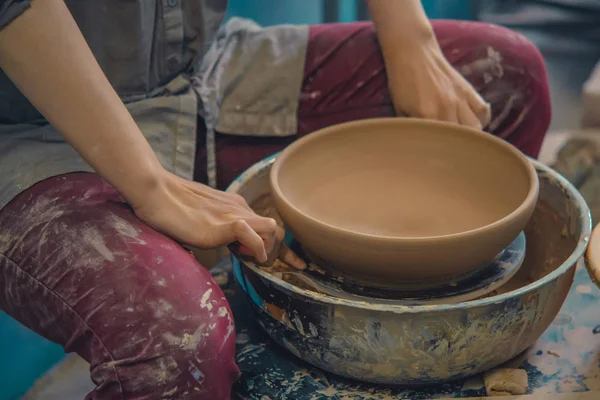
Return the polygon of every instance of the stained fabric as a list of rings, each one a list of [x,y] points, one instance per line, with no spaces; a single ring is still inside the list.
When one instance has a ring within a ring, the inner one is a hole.
[[[281,150],[295,139],[330,125],[365,118],[391,117],[396,115],[388,90],[386,70],[373,25],[367,21],[349,24],[324,24],[310,27],[303,81],[299,101],[297,135],[290,137],[268,137],[236,136],[216,133],[216,153],[218,176],[218,187],[224,188],[250,165],[269,155]],[[443,52],[452,65],[462,74],[492,106],[492,121],[485,130],[510,142],[532,158],[537,156],[551,119],[550,99],[545,64],[540,52],[524,36],[505,28],[477,22],[445,21],[433,21],[433,27]],[[206,148],[202,142],[204,135],[200,134],[197,145],[196,178],[206,182]]]
[[[224,295],[207,270],[201,267],[190,253],[170,239],[142,223],[116,191],[96,174],[76,173],[52,178],[35,185],[17,197],[0,212],[0,308],[41,335],[63,346],[67,352],[76,352],[90,363],[90,373],[96,387],[87,400],[140,400],[167,399],[230,400],[231,385],[240,375],[234,361],[235,335],[233,316]]]

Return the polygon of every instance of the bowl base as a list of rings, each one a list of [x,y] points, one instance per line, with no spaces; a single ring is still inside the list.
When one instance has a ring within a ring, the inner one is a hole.
[[[377,299],[378,302],[384,301],[396,304],[446,304],[474,300],[498,289],[513,277],[521,266],[525,258],[526,240],[524,233],[520,233],[516,239],[504,250],[499,254],[493,262],[466,275],[458,276],[445,281],[426,284],[415,282],[398,282],[392,286],[388,283],[376,281],[370,281],[360,277],[355,277],[341,274],[330,268],[321,268],[323,264],[314,262],[315,258],[307,255],[298,242],[292,241],[289,246],[308,263],[309,268],[302,273],[301,279],[314,290],[334,297],[359,300]]]

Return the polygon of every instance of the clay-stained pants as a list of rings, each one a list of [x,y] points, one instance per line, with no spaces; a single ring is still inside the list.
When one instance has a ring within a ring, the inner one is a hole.
[[[483,23],[451,21],[433,21],[433,26],[444,55],[473,85],[492,106],[492,121],[486,130],[509,141],[529,156],[536,157],[550,122],[551,112],[546,70],[542,56],[532,43],[523,36],[508,29]],[[394,116],[395,112],[388,92],[385,67],[372,23],[366,22],[347,24],[332,24],[313,26],[310,30],[303,88],[300,95],[298,137],[333,124],[359,119]],[[269,155],[281,150],[295,139],[294,137],[260,137],[258,132],[256,137],[251,137],[217,134],[217,166],[219,187],[224,188],[249,166]],[[200,134],[196,162],[196,180],[206,182],[206,154]]]
[[[81,355],[91,363],[91,377],[98,386],[87,399],[182,399],[225,400],[230,398],[230,386],[239,373],[234,361],[235,335],[231,313],[223,294],[210,276],[189,253],[170,239],[143,224],[114,190],[96,175],[75,173],[46,180],[23,192],[0,212],[0,308],[42,335]],[[434,27],[446,56],[474,85],[493,106],[493,118],[489,131],[508,140],[529,155],[536,157],[550,120],[550,107],[545,68],[539,52],[523,37],[505,29],[477,23],[435,21]],[[362,118],[392,116],[394,112],[387,90],[384,66],[372,25],[367,22],[343,25],[312,26],[299,113],[299,136],[331,124]],[[221,189],[248,166],[285,146],[294,138],[267,138],[218,135],[219,184]],[[197,178],[204,182],[206,159],[201,144],[198,149]]]

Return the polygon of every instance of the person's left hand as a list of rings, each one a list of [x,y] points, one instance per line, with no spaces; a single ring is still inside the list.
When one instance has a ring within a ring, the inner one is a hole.
[[[241,196],[216,190],[202,184],[183,179],[167,171],[160,167],[155,173],[158,183],[145,192],[140,194],[138,202],[131,202],[134,212],[142,221],[183,244],[201,249],[209,249],[227,245],[234,246],[239,253],[254,258],[260,265],[272,265],[278,257],[282,262],[299,269],[306,269],[306,263],[282,243],[286,232],[271,218],[265,218],[256,214]]]
[[[491,117],[490,105],[480,96],[466,79],[454,69],[444,56],[434,37],[425,42],[401,48],[397,53],[387,57],[386,61],[389,90],[396,110],[399,115],[450,122],[478,129],[484,129],[488,124]]]

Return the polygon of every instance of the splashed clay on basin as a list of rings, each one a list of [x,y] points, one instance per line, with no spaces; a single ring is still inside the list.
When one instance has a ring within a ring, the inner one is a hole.
[[[276,207],[290,232],[319,263],[358,280],[389,284],[402,281],[426,280],[437,281],[470,272],[490,261],[523,230],[536,204],[539,187],[535,170],[529,160],[510,144],[489,134],[451,124],[414,119],[397,118],[358,121],[329,127],[298,140],[283,151],[274,163],[271,173],[271,186]]]

